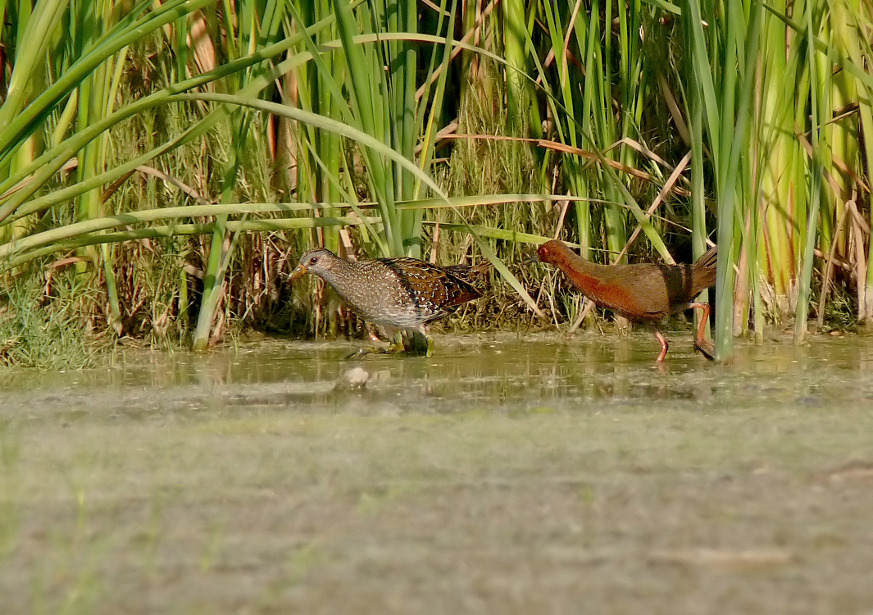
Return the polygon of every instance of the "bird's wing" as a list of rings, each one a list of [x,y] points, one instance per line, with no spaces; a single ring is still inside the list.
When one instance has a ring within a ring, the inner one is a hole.
[[[384,264],[396,273],[401,284],[408,293],[417,300],[423,299],[445,308],[454,307],[475,299],[481,295],[480,291],[467,281],[458,276],[448,272],[445,267],[412,258],[383,259]]]

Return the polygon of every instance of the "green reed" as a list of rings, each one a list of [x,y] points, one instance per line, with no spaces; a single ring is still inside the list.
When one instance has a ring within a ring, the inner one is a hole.
[[[9,77],[0,114],[0,266],[6,285],[44,279],[54,262],[74,267],[94,300],[86,319],[121,335],[134,330],[134,308],[149,300],[142,289],[166,284],[155,320],[186,322],[193,307],[197,316],[191,341],[198,349],[221,337],[224,322],[250,312],[251,296],[267,296],[254,264],[272,272],[312,244],[382,255],[457,258],[469,239],[534,311],[533,301],[503,261],[518,256],[517,245],[559,235],[596,260],[693,258],[704,251],[707,236],[719,244],[716,326],[717,354],[727,360],[734,335],[751,331],[761,341],[765,327],[793,319],[797,339],[802,340],[811,308],[825,327],[829,290],[838,284],[855,292],[859,323],[873,311],[869,194],[873,120],[869,6],[853,0],[785,2],[684,3],[596,0],[569,5],[549,0],[479,5],[462,0],[424,5],[406,0],[379,3],[341,0],[264,4],[173,0],[165,4],[104,5],[95,13],[55,0],[0,6],[11,26],[3,31]],[[177,276],[155,267],[155,282],[138,287],[131,272],[150,267],[144,248],[178,268]],[[278,275],[268,282],[279,293]]]

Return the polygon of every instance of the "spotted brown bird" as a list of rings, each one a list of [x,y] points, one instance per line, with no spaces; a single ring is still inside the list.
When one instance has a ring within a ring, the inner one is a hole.
[[[383,326],[392,333],[403,330],[419,332],[427,341],[427,356],[431,356],[434,343],[428,332],[427,324],[450,314],[461,305],[482,296],[475,283],[483,277],[490,264],[441,266],[413,258],[384,258],[354,262],[344,260],[327,249],[314,249],[303,254],[297,266],[288,278],[293,281],[307,273],[319,276],[327,283],[362,317],[371,323]]]
[[[712,344],[703,338],[710,310],[708,304],[692,302],[699,293],[715,284],[717,247],[713,247],[692,264],[666,264],[646,263],[619,265],[601,265],[584,260],[561,241],[551,240],[541,245],[536,252],[538,260],[555,266],[562,270],[582,293],[600,307],[609,309],[631,321],[652,324],[656,336],[661,345],[661,351],[657,359],[659,363],[664,361],[669,347],[667,340],[654,325],[667,316],[689,309],[701,309],[703,313],[696,334],[695,345],[709,360],[714,358]]]

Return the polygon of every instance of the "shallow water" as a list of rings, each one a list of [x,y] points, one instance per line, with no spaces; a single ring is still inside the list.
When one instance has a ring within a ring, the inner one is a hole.
[[[787,338],[760,346],[741,343],[730,366],[715,365],[675,343],[663,368],[653,363],[658,347],[650,337],[640,333],[617,339],[589,334],[567,338],[554,334],[528,335],[499,334],[486,336],[442,337],[433,358],[372,355],[361,358],[347,358],[361,345],[352,341],[315,343],[269,340],[206,354],[131,351],[105,359],[106,368],[56,373],[23,370],[6,372],[4,388],[5,404],[0,416],[11,417],[28,408],[54,411],[123,412],[135,403],[138,411],[155,410],[209,409],[217,406],[289,406],[296,411],[335,411],[369,413],[449,413],[504,406],[520,411],[546,405],[557,409],[633,405],[655,401],[686,401],[707,406],[706,410],[777,403],[830,406],[836,403],[864,403],[873,399],[873,340],[855,336],[821,337],[804,346],[793,346]],[[363,387],[346,381],[365,371]]]
[[[359,346],[351,342],[309,343],[270,339],[204,355],[139,352],[117,353],[100,369],[63,373],[6,371],[0,419],[0,592],[13,612],[360,612],[576,612],[583,602],[594,612],[847,613],[873,610],[873,591],[866,579],[873,564],[869,512],[873,499],[873,340],[856,336],[815,338],[800,348],[780,339],[762,346],[741,343],[731,366],[716,365],[693,353],[688,335],[674,333],[666,367],[654,365],[658,344],[645,332],[628,336],[508,334],[437,337],[435,357],[344,359]]]

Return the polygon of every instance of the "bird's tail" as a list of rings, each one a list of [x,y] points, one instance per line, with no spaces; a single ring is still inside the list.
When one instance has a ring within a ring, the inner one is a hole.
[[[695,295],[703,290],[715,286],[716,278],[717,246],[713,246],[694,263],[692,267],[692,277],[693,285],[696,290]]]
[[[451,265],[445,267],[446,272],[475,287],[481,287],[489,282],[488,274],[493,265],[488,261],[484,261],[475,265]]]

